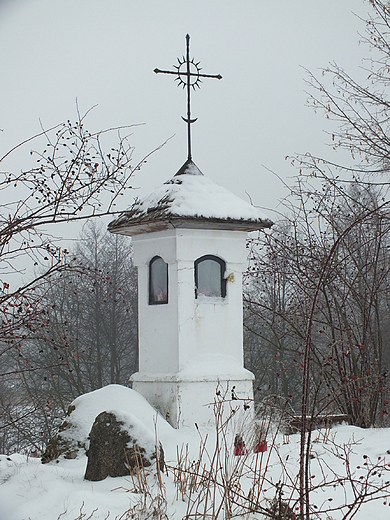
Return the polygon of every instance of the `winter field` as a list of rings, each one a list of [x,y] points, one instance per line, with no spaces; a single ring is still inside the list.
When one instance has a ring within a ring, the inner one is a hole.
[[[102,410],[116,410],[131,414],[152,431],[156,430],[165,452],[166,469],[159,472],[155,465],[151,470],[141,469],[138,473],[126,477],[108,478],[99,482],[83,480],[88,457],[82,452],[74,461],[62,458],[44,465],[39,459],[18,454],[0,456],[0,520],[82,520],[167,518],[171,519],[196,518],[236,518],[249,520],[266,518],[289,519],[298,518],[299,512],[297,482],[300,434],[284,435],[277,426],[278,416],[264,417],[261,427],[266,433],[268,451],[254,454],[253,425],[238,413],[231,415],[232,403],[217,399],[214,408],[217,427],[202,430],[186,428],[176,431],[160,415],[156,420],[156,413],[140,395],[125,387],[111,385],[76,399],[74,436],[80,439],[87,437],[95,416]],[[390,429],[362,429],[346,425],[340,425],[332,428],[314,431],[310,462],[312,518],[336,520],[345,518],[387,520],[390,516],[387,481],[390,477],[390,454]],[[239,456],[235,456],[234,436],[239,430],[246,444]],[[360,500],[367,501],[357,508]]]

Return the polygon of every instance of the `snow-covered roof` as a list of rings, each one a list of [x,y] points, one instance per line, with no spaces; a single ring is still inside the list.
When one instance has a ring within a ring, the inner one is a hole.
[[[175,227],[214,227],[218,229],[229,229],[250,231],[272,226],[272,222],[258,209],[207,178],[191,160],[187,160],[173,178],[167,181],[142,200],[137,201],[131,209],[121,214],[118,219],[111,222],[108,227],[111,232],[132,235]]]

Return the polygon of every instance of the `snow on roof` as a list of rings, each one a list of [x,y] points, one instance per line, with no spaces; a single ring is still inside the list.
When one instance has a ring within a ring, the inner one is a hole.
[[[243,229],[253,230],[271,226],[272,222],[258,209],[207,178],[202,173],[192,161],[187,161],[180,169],[173,178],[167,181],[146,197],[136,202],[132,208],[120,215],[118,219],[110,223],[109,231],[119,232],[121,228],[130,227],[134,234],[147,231],[146,226],[173,220],[189,221],[194,220],[227,222],[225,228],[234,228],[231,222],[235,222]]]

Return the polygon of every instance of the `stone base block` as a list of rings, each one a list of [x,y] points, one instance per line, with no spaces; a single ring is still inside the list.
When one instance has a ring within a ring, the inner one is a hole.
[[[234,420],[239,421],[245,420],[240,412],[244,413],[245,419],[253,416],[253,374],[245,370],[242,374],[225,376],[219,379],[215,377],[181,377],[180,373],[168,375],[134,373],[131,378],[132,388],[145,397],[152,406],[175,428],[193,427],[195,423],[200,427],[215,425],[214,408],[215,400],[224,397],[227,406],[237,410]]]

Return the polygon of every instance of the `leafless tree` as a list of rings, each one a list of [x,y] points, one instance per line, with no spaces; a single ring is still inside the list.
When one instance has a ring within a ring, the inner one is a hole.
[[[14,347],[20,336],[27,336],[36,325],[36,319],[46,310],[41,308],[34,293],[41,280],[72,265],[72,261],[66,249],[60,247],[50,232],[55,224],[83,221],[105,215],[116,214],[119,198],[131,188],[130,181],[134,172],[147,160],[147,156],[137,163],[132,162],[134,149],[130,144],[127,136],[120,135],[129,128],[117,128],[91,133],[85,127],[85,116],[79,117],[75,124],[67,122],[24,141],[0,157],[0,163],[4,164],[11,155],[28,144],[43,138],[46,145],[42,152],[30,151],[31,155],[36,158],[36,165],[28,170],[17,173],[6,171],[0,172],[0,192],[2,202],[0,206],[0,311],[1,317],[0,340],[2,347],[0,353]],[[14,288],[6,278],[20,269],[20,264],[25,271],[32,265],[40,267],[40,274]],[[112,146],[113,134],[117,134],[116,146]],[[105,145],[112,145],[108,154],[104,149]]]
[[[8,379],[9,386],[4,385],[3,400],[0,404],[0,409],[8,425],[7,432],[0,431],[0,437],[7,452],[15,448],[22,449],[29,445],[41,450],[60,423],[69,405],[77,396],[111,383],[127,385],[131,374],[137,370],[137,293],[136,272],[131,259],[131,245],[127,238],[111,235],[92,221],[84,227],[74,254],[80,269],[64,271],[47,279],[39,289],[41,303],[46,308],[44,333],[31,334],[29,338],[22,342],[18,350],[9,352],[5,358],[16,373]]]
[[[370,48],[371,57],[363,63],[368,76],[366,82],[357,81],[335,62],[325,69],[320,79],[308,71],[309,103],[314,109],[322,111],[332,124],[330,143],[334,149],[341,148],[350,152],[352,160],[343,162],[307,154],[293,158],[291,162],[299,168],[297,183],[292,187],[293,199],[286,217],[287,224],[276,233],[263,239],[265,250],[257,266],[261,267],[257,277],[267,279],[266,287],[261,289],[255,303],[248,301],[249,311],[255,311],[263,322],[263,331],[267,327],[277,339],[283,338],[284,351],[300,353],[301,363],[300,411],[301,416],[300,501],[300,519],[308,519],[310,514],[309,483],[310,432],[313,415],[331,407],[345,412],[351,422],[366,427],[383,421],[387,414],[387,404],[389,359],[385,347],[389,338],[388,320],[389,282],[389,243],[388,178],[390,150],[389,131],[389,104],[387,92],[390,78],[390,9],[386,1],[369,0],[371,11],[366,20],[366,32],[362,39]],[[285,278],[289,289],[287,301],[285,287],[278,281]],[[262,336],[257,332],[264,349],[267,345]],[[286,278],[284,262],[286,258],[288,267]],[[279,327],[277,334],[273,333],[275,326]],[[289,333],[287,344],[285,330]]]
[[[55,313],[59,311],[48,304],[49,293],[60,291],[61,283],[68,277],[89,280],[94,276],[100,280],[100,274],[91,274],[92,268],[79,259],[76,251],[71,255],[56,237],[59,224],[85,221],[105,215],[115,214],[124,208],[118,207],[120,198],[131,188],[130,184],[133,173],[140,168],[147,158],[134,162],[134,149],[130,144],[128,135],[130,127],[115,128],[91,133],[85,126],[87,117],[79,114],[75,124],[70,121],[42,132],[20,143],[0,157],[0,164],[5,169],[13,156],[25,161],[23,151],[30,146],[40,147],[43,139],[42,153],[31,149],[30,153],[35,162],[34,166],[20,172],[0,171],[0,358],[1,362],[0,377],[5,399],[3,409],[17,409],[19,413],[9,416],[10,422],[2,420],[1,431],[25,417],[26,413],[42,408],[42,399],[35,399],[32,385],[24,385],[32,395],[19,394],[14,384],[17,379],[33,381],[43,365],[36,360],[46,361],[46,370],[51,374],[66,366],[70,350],[63,337],[53,334]],[[115,339],[116,330],[110,345],[111,360],[109,381],[117,381],[126,376],[123,364],[119,363],[118,343]],[[107,321],[100,323],[101,327],[114,327],[119,298],[111,298],[109,305],[105,304]],[[45,406],[50,407],[51,391]],[[105,289],[111,284],[106,279]],[[115,286],[110,294],[118,292]],[[121,251],[118,243],[117,255]],[[50,357],[54,350],[57,355]],[[112,262],[109,270],[114,269]]]

